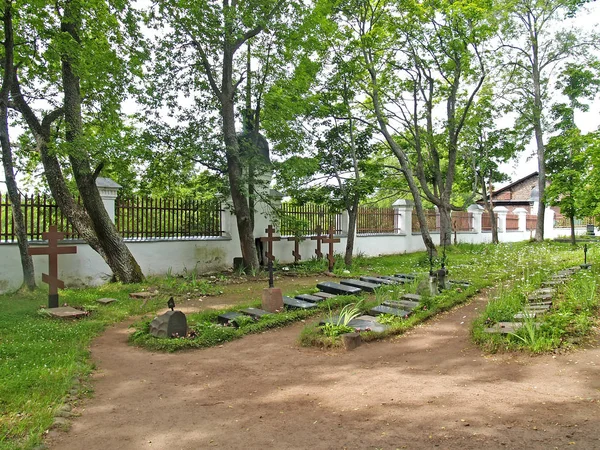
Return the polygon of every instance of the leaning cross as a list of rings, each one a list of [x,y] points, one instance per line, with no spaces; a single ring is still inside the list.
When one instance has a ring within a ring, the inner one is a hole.
[[[269,287],[272,288],[274,287],[273,274],[273,262],[274,258],[273,249],[273,242],[282,240],[280,239],[282,238],[273,236],[274,231],[275,231],[271,224],[265,231],[267,233],[267,237],[260,237],[261,242],[267,242],[267,253],[266,255],[268,260],[269,278]]]
[[[334,231],[332,226],[330,226],[327,240],[326,238],[322,239],[322,243],[329,243],[329,249],[327,257],[329,264],[329,272],[332,272],[333,270],[335,260],[334,255],[334,243],[340,243],[340,238],[334,238]]]
[[[78,251],[76,246],[62,247],[58,247],[58,242],[64,238],[65,234],[57,231],[57,226],[51,225],[48,232],[42,233],[42,237],[48,241],[48,247],[28,248],[29,255],[49,255],[49,274],[42,274],[42,282],[49,284],[49,308],[56,308],[59,304],[58,288],[64,288],[64,282],[58,278],[58,254],[74,254]]]
[[[321,243],[323,242],[324,236],[320,233],[322,233],[322,228],[318,225],[315,230],[317,235],[310,238],[312,240],[316,240],[316,248],[315,253],[317,257],[317,259],[321,259],[323,256],[321,248]]]
[[[287,240],[289,241],[293,241],[294,243],[294,251],[293,249],[292,254],[294,257],[294,263],[299,263],[297,262],[301,260],[301,257],[299,249],[299,244],[303,239],[303,238],[295,236],[296,237],[288,237]]]

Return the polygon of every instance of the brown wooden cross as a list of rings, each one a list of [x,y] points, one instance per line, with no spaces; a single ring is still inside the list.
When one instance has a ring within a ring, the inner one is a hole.
[[[322,259],[323,256],[321,248],[321,243],[323,242],[324,236],[320,233],[322,233],[322,228],[318,225],[315,230],[317,235],[310,238],[312,240],[316,240],[316,248],[315,253],[317,257],[317,259]]]
[[[42,282],[49,284],[49,308],[54,308],[59,306],[58,295],[58,288],[64,288],[64,282],[58,278],[58,254],[74,254],[78,251],[76,246],[68,246],[59,247],[57,242],[64,238],[65,234],[57,231],[57,226],[51,225],[48,232],[42,233],[42,237],[48,241],[48,247],[29,248],[29,255],[49,255],[49,274],[42,274]]]
[[[304,240],[303,238],[299,237],[288,237],[287,240],[289,241],[293,241],[294,243],[294,251],[293,249],[292,254],[294,257],[294,263],[299,263],[297,262],[301,260],[301,256],[299,250],[299,243]]]
[[[273,252],[273,242],[282,240],[280,239],[282,238],[273,236],[274,231],[275,231],[272,225],[268,225],[267,229],[264,230],[267,233],[267,237],[260,237],[261,242],[267,242],[267,253],[266,255],[268,260],[269,276],[269,287],[272,288],[274,287],[273,276],[273,262],[275,258]]]
[[[329,272],[332,272],[333,270],[335,260],[334,255],[334,243],[340,243],[340,238],[334,238],[334,231],[333,226],[330,226],[327,239],[322,239],[322,243],[329,243],[329,249],[327,257],[329,264]]]

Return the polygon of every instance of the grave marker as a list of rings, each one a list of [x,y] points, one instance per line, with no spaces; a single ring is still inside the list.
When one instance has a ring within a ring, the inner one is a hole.
[[[322,228],[318,225],[315,230],[316,232],[316,236],[313,236],[309,239],[317,241],[316,242],[316,248],[315,252],[317,259],[322,259],[323,256],[321,248],[321,245],[323,237],[322,232]]]
[[[273,242],[280,241],[282,238],[274,236],[274,229],[270,223],[265,231],[267,233],[267,237],[262,237],[260,238],[262,242],[267,242],[267,253],[269,276],[269,287],[263,290],[262,299],[262,307],[269,312],[275,312],[283,310],[283,299],[281,289],[274,287],[273,270],[273,262],[274,258],[273,249]]]
[[[294,251],[293,249],[292,254],[294,257],[294,263],[297,263],[302,259],[300,254],[299,247],[299,243],[304,239],[300,237],[288,237],[287,240],[289,241],[293,241],[294,243]]]
[[[332,273],[335,261],[334,254],[334,243],[340,243],[340,238],[334,238],[334,233],[333,226],[330,226],[328,235],[328,239],[322,239],[322,243],[329,243],[329,249],[327,257],[329,264],[328,271]]]
[[[51,225],[48,232],[42,233],[42,237],[48,241],[48,247],[43,247],[29,248],[29,255],[49,255],[49,274],[42,274],[42,282],[49,284],[49,289],[48,302],[49,308],[57,308],[59,304],[58,288],[64,288],[64,282],[58,278],[58,254],[74,254],[78,251],[76,246],[62,247],[58,247],[58,242],[64,238],[65,234],[57,231],[57,226]]]

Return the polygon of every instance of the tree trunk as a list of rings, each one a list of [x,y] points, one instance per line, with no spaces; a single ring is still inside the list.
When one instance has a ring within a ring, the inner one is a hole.
[[[445,247],[451,245],[452,235],[451,207],[443,201],[443,207],[439,208],[440,220],[440,245]]]
[[[353,253],[354,246],[356,234],[356,228],[358,212],[358,207],[359,201],[358,196],[356,196],[351,207],[347,209],[348,215],[348,233],[345,252],[344,258],[344,262],[347,268],[352,265]]]
[[[75,180],[83,201],[85,209],[89,216],[93,229],[104,252],[106,261],[117,279],[124,283],[132,283],[144,281],[144,277],[140,267],[121,237],[118,233],[114,224],[103,205],[102,199],[95,183],[96,177],[91,168],[89,157],[86,150],[82,148],[83,129],[81,105],[80,81],[73,68],[73,60],[70,54],[65,53],[61,57],[61,68],[64,97],[63,105],[66,129],[65,138],[70,147],[69,156]],[[61,31],[69,35],[73,40],[79,44],[79,14],[77,10],[78,6],[69,0],[65,4],[63,17],[61,23]]]
[[[574,216],[570,216],[569,218],[570,224],[571,238],[571,242],[572,246],[576,246],[575,224],[575,220]]]
[[[491,175],[490,173],[489,183],[490,187],[489,191],[490,195],[488,200],[485,176],[481,177],[482,186],[482,190],[484,205],[484,210],[488,212],[490,216],[491,226],[492,244],[499,244],[498,230],[496,218],[493,208],[494,206],[492,199],[492,186]]]
[[[546,172],[545,155],[545,148],[543,140],[541,79],[539,59],[537,35],[533,34],[531,43],[533,56],[532,65],[532,79],[534,95],[533,102],[532,114],[536,143],[536,148],[538,160],[538,175],[539,204],[537,216],[535,240],[539,242],[544,240],[545,199]]]
[[[4,26],[4,44],[5,50],[2,85],[0,91],[0,140],[2,151],[2,160],[8,194],[10,199],[13,216],[13,221],[18,244],[23,274],[23,286],[31,291],[36,288],[34,267],[32,257],[27,253],[29,248],[23,214],[21,208],[20,198],[14,173],[12,149],[11,150],[8,121],[8,105],[14,70],[13,58],[14,52],[14,43],[12,23],[12,0],[5,0],[3,20]]]

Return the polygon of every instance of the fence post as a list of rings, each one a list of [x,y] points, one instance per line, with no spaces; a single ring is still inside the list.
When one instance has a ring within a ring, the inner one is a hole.
[[[349,216],[348,212],[345,208],[341,213],[341,234],[344,235],[348,236],[349,228]],[[358,227],[358,221],[357,221],[355,229],[355,235]]]
[[[412,212],[414,204],[412,201],[405,199],[398,199],[392,205],[394,209],[395,213],[394,222],[394,226],[396,234],[412,234]]]
[[[107,212],[113,223],[115,223],[115,202],[119,190],[122,186],[117,183],[110,178],[98,177],[96,180],[96,185],[103,202],[105,208]]]
[[[518,231],[526,231],[527,210],[524,208],[517,208],[512,212],[518,216]]]
[[[467,209],[468,212],[472,214],[472,230],[479,235],[482,231],[482,217],[484,209],[483,207],[477,204],[471,204]]]
[[[554,238],[554,224],[555,211],[549,207],[545,209],[544,226],[544,234],[546,238]],[[545,231],[548,230],[548,232]]]
[[[493,209],[497,216],[498,220],[498,233],[502,233],[506,232],[506,218],[508,213],[508,209],[502,206],[498,206]]]

